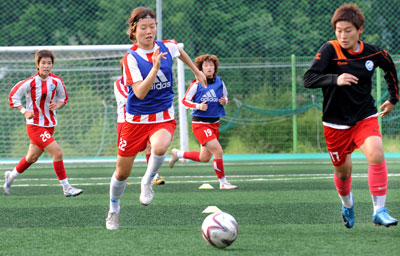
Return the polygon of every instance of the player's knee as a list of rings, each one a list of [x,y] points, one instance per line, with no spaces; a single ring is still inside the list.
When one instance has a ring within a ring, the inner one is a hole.
[[[208,157],[201,157],[199,158],[200,162],[205,162],[205,163],[210,161],[211,157],[212,156]]]
[[[54,151],[52,155],[53,157],[53,159],[58,160],[62,160],[63,158],[63,153],[61,149]]]
[[[368,158],[369,163],[376,164],[382,163],[384,160],[384,154],[385,153],[377,151],[379,152],[374,152],[370,154],[367,158]]]
[[[32,164],[38,161],[39,157],[40,156],[31,156],[27,155],[26,158],[25,158],[28,163]]]

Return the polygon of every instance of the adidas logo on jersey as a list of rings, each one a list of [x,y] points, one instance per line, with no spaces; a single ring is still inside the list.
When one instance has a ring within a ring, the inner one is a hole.
[[[200,100],[202,101],[200,102],[218,102],[219,99],[218,98],[216,95],[215,91],[213,89],[211,90],[202,96]]]
[[[164,89],[166,88],[171,87],[171,81],[168,81],[168,80],[164,73],[160,70],[159,70],[157,74],[156,78],[151,88],[151,90],[159,90]]]

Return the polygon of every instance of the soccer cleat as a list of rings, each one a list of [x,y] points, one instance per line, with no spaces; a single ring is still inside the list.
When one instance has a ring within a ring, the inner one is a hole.
[[[108,215],[106,219],[106,228],[109,230],[116,230],[120,228],[119,223],[119,213],[113,212],[108,212]]]
[[[382,208],[378,210],[377,211],[375,215],[373,215],[373,222],[374,222],[376,226],[383,225],[386,227],[392,226],[396,226],[398,222],[398,220],[390,216],[386,208]]]
[[[141,190],[140,199],[140,203],[145,206],[149,205],[152,201],[154,196],[154,192],[152,188],[152,184],[147,184],[141,183]]]
[[[64,195],[67,197],[74,196],[74,197],[79,195],[83,193],[83,190],[82,189],[78,189],[71,186],[70,186],[66,189],[64,189]]]
[[[165,181],[163,177],[155,177],[152,182],[154,186],[155,185],[161,185],[165,184]]]
[[[230,184],[229,182],[225,182],[227,183],[220,184],[220,189],[223,190],[228,190],[237,189],[238,187],[238,186]]]
[[[354,207],[354,203],[353,206],[350,208],[346,208],[346,207],[342,205],[342,216],[344,224],[346,228],[352,228],[354,226],[355,220]]]
[[[9,182],[9,177],[11,173],[10,171],[6,171],[4,175],[5,181],[4,185],[3,186],[4,193],[5,195],[9,195],[10,194],[10,190],[11,184]]]
[[[174,147],[171,151],[171,157],[169,161],[169,167],[172,168],[173,168],[175,164],[179,159],[177,155],[177,151],[179,151],[175,148]]]

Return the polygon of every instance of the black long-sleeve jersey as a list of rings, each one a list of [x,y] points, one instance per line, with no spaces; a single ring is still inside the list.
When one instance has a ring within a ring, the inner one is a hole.
[[[359,121],[377,113],[377,109],[374,105],[374,100],[371,94],[372,86],[372,78],[375,67],[379,67],[383,69],[385,73],[384,78],[388,86],[389,96],[389,100],[392,104],[396,104],[399,99],[398,90],[398,80],[395,66],[391,58],[387,52],[374,45],[368,44],[360,41],[360,50],[357,52],[341,48],[337,39],[324,44],[316,55],[309,69],[305,74],[303,79],[305,88],[322,88],[324,98],[323,105],[323,121],[335,124],[353,126]],[[348,73],[354,75],[359,79],[357,84],[353,84],[350,86],[337,86],[337,80],[338,76],[343,73]]]

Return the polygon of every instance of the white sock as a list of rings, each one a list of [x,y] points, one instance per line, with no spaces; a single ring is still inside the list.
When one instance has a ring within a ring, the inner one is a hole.
[[[184,153],[185,152],[181,150],[177,150],[176,153],[176,154],[178,158],[178,159],[183,158]]]
[[[344,196],[339,195],[340,199],[341,199],[342,203],[346,208],[350,208],[354,205],[353,199],[351,191],[348,195]]]
[[[153,153],[151,153],[151,155],[149,159],[149,163],[148,164],[147,169],[143,177],[141,182],[145,184],[150,184],[156,174],[163,163],[165,158],[165,154],[161,156],[156,155]]]
[[[8,179],[8,183],[9,185],[13,184],[14,181],[16,177],[20,174],[16,169],[15,167],[11,172]]]
[[[220,184],[228,183],[227,182],[227,180],[225,176],[220,179],[219,180]]]
[[[126,187],[127,179],[120,181],[115,178],[115,173],[114,173],[111,179],[110,184],[110,207],[109,211],[119,213],[120,209],[120,198],[121,198]]]
[[[158,172],[157,172],[154,177],[153,180],[159,178],[160,177]]]
[[[59,180],[62,185],[64,190],[68,189],[71,185],[69,184],[68,179],[69,178],[66,178],[62,180]]]
[[[373,203],[374,213],[375,216],[377,210],[378,210],[385,207],[386,195],[381,196],[377,196],[371,195]]]

